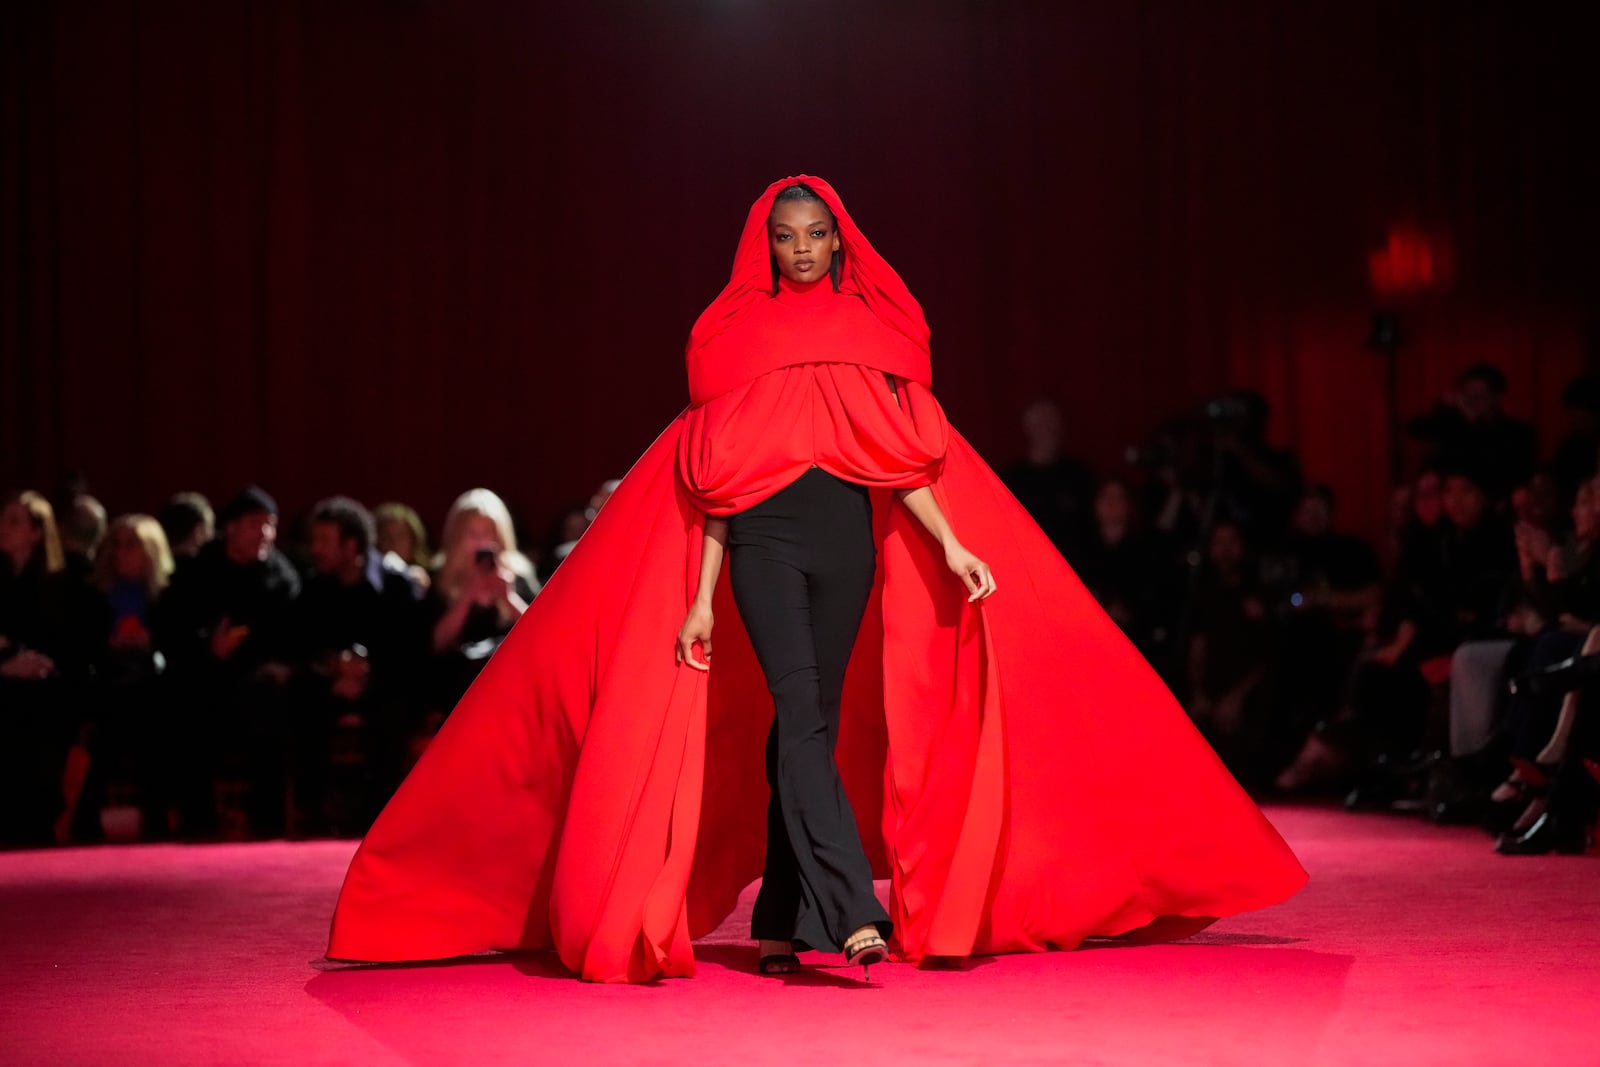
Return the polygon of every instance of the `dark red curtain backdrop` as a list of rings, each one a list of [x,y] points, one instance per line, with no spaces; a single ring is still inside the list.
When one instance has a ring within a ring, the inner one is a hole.
[[[1595,155],[1591,24],[1548,5],[1421,3],[1044,3],[695,0],[561,5],[394,0],[300,3],[116,2],[7,5],[4,52],[0,485],[52,487],[79,468],[113,509],[149,508],[180,487],[220,494],[257,479],[294,511],[329,492],[410,500],[435,524],[455,492],[479,483],[500,490],[535,527],[633,459],[685,401],[681,346],[691,320],[724,281],[745,207],[773,177],[806,169],[827,176],[924,303],[934,330],[935,386],[955,422],[996,463],[1017,451],[1016,413],[1035,395],[1055,396],[1069,413],[1073,447],[1106,467],[1158,419],[1233,384],[1260,387],[1276,405],[1274,437],[1301,449],[1308,472],[1342,489],[1351,521],[1372,530],[1382,515],[1386,448],[1380,363],[1360,346],[1373,305],[1366,260],[1396,224],[1419,226],[1454,249],[1453,284],[1407,306],[1401,389],[1407,408],[1424,407],[1467,362],[1494,358],[1511,374],[1511,408],[1556,426],[1558,387],[1583,364],[1594,327]]]

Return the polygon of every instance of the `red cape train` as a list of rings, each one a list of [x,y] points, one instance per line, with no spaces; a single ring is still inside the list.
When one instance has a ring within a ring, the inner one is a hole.
[[[947,423],[931,394],[926,321],[901,280],[858,230],[827,182],[803,175],[774,183],[751,209],[729,284],[696,323],[687,351],[692,405],[647,449],[474,684],[367,835],[351,865],[332,922],[330,958],[380,961],[437,959],[498,949],[552,949],[583,979],[633,982],[694,973],[691,940],[718,926],[763,866],[767,788],[761,760],[772,704],[723,576],[716,593],[715,665],[709,675],[675,663],[673,643],[697,584],[704,515],[736,512],[777,491],[812,464],[873,487],[880,568],[846,681],[837,757],[876,875],[890,878],[896,948],[905,960],[1072,947],[1091,936],[1179,937],[1215,918],[1284,901],[1307,877],[1284,842],[1231,777],[1163,685],[992,471]],[[846,255],[840,293],[773,292],[765,223],[778,190],[806,182],[833,208]],[[961,541],[993,568],[1000,591],[976,606],[890,489],[930,484]]]

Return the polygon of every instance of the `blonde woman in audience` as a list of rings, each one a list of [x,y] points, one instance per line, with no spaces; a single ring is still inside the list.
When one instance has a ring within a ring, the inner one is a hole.
[[[151,649],[150,623],[152,614],[174,571],[174,558],[162,525],[153,517],[142,513],[118,516],[109,526],[103,549],[95,558],[94,583],[106,597],[111,613],[112,631],[109,640],[111,649],[147,652]]]
[[[49,844],[56,839],[55,818],[63,809],[63,769],[77,729],[72,685],[86,677],[94,643],[86,631],[90,616],[85,588],[69,576],[54,510],[41,493],[25,491],[11,495],[0,507],[0,708],[4,713],[4,743],[0,743],[0,846]]]
[[[449,510],[443,529],[443,543],[436,562],[431,594],[434,607],[433,650],[441,659],[441,690],[437,695],[441,706],[452,706],[537,594],[538,584],[531,561],[519,551],[510,513],[503,500],[489,490],[479,488],[460,495]]]
[[[172,753],[177,746],[160,685],[165,661],[153,637],[158,606],[175,570],[174,557],[161,522],[147,514],[127,514],[113,519],[94,562],[93,584],[103,598],[104,647],[86,740],[88,765],[70,835],[77,840],[95,840],[102,834],[101,808],[126,804],[114,794],[131,789],[143,816],[138,823],[127,824],[124,807],[117,826],[103,829],[108,836],[149,837],[171,829],[173,800],[166,784],[172,780]]]

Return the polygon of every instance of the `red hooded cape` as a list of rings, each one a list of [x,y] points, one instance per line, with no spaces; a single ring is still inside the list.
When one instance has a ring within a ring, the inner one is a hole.
[[[774,183],[750,210],[729,285],[696,323],[686,352],[693,402],[644,453],[474,684],[367,835],[351,864],[333,919],[329,957],[372,961],[436,959],[497,949],[553,949],[583,979],[624,982],[693,974],[691,939],[716,927],[763,866],[766,796],[761,757],[772,704],[723,576],[716,593],[715,665],[709,675],[674,663],[673,642],[696,586],[705,513],[734,513],[777,491],[812,464],[873,487],[880,570],[847,676],[837,757],[876,874],[890,879],[896,946],[904,959],[1074,947],[1087,936],[1180,936],[1215,918],[1285,900],[1307,877],[1285,844],[1216,758],[1166,689],[999,480],[950,426],[929,391],[928,331],[919,306],[822,180],[802,175]],[[808,183],[834,211],[846,256],[840,289],[784,286],[774,297],[765,226],[775,195],[793,182]],[[962,542],[993,568],[1000,591],[973,606],[933,543],[888,490],[929,484]]]

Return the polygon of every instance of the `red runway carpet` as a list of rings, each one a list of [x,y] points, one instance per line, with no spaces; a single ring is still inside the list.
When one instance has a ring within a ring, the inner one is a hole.
[[[588,986],[565,976],[552,958],[490,959],[424,967],[315,971],[330,912],[353,842],[77,849],[0,855],[0,1061],[9,1064],[578,1064],[799,1064],[803,1063],[1320,1064],[1600,1064],[1600,864],[1594,856],[1514,859],[1495,856],[1482,833],[1318,809],[1268,809],[1313,876],[1309,888],[1285,906],[1224,921],[1187,943],[978,959],[959,972],[875,967],[870,986],[823,958],[791,982],[755,977],[737,916],[698,949],[700,976],[643,987]]]

